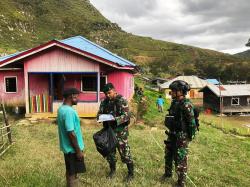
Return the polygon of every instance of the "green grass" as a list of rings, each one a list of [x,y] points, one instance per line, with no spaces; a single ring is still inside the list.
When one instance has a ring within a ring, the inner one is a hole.
[[[242,116],[227,116],[221,117],[213,115],[206,115],[202,114],[201,116],[200,114],[200,121],[206,124],[221,130],[226,133],[229,133],[237,135],[246,136],[250,137],[250,128],[246,126],[248,124],[249,126],[250,117]]]
[[[163,94],[159,94],[158,92],[147,89],[145,89],[144,92],[145,98],[147,105],[147,110],[145,114],[144,113],[143,118],[146,124],[150,126],[163,126],[165,117],[167,110],[168,109],[170,104],[170,100],[166,100],[165,98],[165,101],[163,109],[164,110],[163,113],[159,112],[158,113],[158,109],[156,105],[156,101],[159,95],[163,95],[162,96],[164,99],[164,95]]]
[[[0,159],[0,186],[64,186],[65,182],[64,175],[65,170],[63,156],[58,147],[57,125],[38,124],[37,125],[26,127],[19,126],[14,128],[15,145]],[[188,175],[197,186],[245,186],[249,185],[250,160],[250,138],[238,138],[224,133],[202,123],[200,132],[194,141],[190,144],[189,165]],[[166,138],[163,130],[136,130],[133,126],[130,130],[130,135],[129,140],[133,157],[135,162],[135,180],[128,186],[171,186],[176,179],[176,176],[171,180],[161,183],[159,179],[163,173],[164,167],[164,163],[163,140]],[[87,173],[80,175],[80,181],[83,186],[124,186],[123,179],[126,174],[126,168],[118,158],[117,178],[108,181],[105,177],[108,171],[108,167],[107,162],[96,152],[92,137],[93,133],[97,131],[97,127],[83,127],[84,140],[86,145],[85,154],[85,158],[87,169]],[[192,186],[188,179],[188,186]]]
[[[135,80],[135,82],[139,88],[143,88],[144,93],[144,97],[141,104],[139,102],[138,111],[144,110],[143,111],[140,117],[147,126],[156,127],[161,127],[162,129],[167,109],[169,108],[170,104],[170,100],[164,99],[165,100],[165,102],[163,108],[163,113],[158,112],[158,109],[156,105],[156,101],[159,95],[162,95],[163,99],[164,97],[164,93],[160,93],[151,89],[149,89],[150,85],[138,77],[136,77]]]

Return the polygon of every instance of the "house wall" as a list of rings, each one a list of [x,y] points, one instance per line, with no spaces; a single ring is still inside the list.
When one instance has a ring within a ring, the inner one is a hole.
[[[25,61],[25,69],[29,72],[99,72],[99,63],[97,63],[74,53],[57,47],[54,47],[36,55],[30,58]]]
[[[64,87],[64,89],[72,87],[78,88],[76,89],[81,90],[81,75],[79,74],[75,75],[69,74],[65,74]],[[97,92],[88,92],[86,91],[79,94],[79,100],[82,101],[91,101],[96,102],[97,100]]]
[[[250,98],[250,96],[240,96],[240,105],[231,105],[231,101],[232,97],[223,97],[222,100],[222,113],[235,113],[246,112],[250,112],[250,106],[247,101],[247,98]],[[211,90],[207,89],[206,89],[202,92],[204,93],[203,104],[205,109],[209,108],[217,112],[220,112],[220,100]]]
[[[208,108],[218,112],[220,109],[220,100],[213,92],[208,89],[205,89],[203,93],[203,105],[205,109],[209,109]]]
[[[47,74],[29,74],[29,84],[30,96],[40,95],[41,94],[48,95],[49,93],[49,75]]]
[[[247,99],[248,98],[250,97],[250,96],[240,96],[239,98],[240,104],[239,108],[241,106],[248,106]],[[233,97],[224,97],[223,102],[224,106],[231,106],[231,101]],[[236,96],[235,98],[237,98]]]
[[[22,71],[0,71],[0,99],[2,98],[5,104],[9,106],[24,106],[25,104],[24,87],[24,75]],[[17,92],[15,93],[6,93],[5,90],[5,84],[4,77],[6,77],[7,76],[16,76],[17,78]]]
[[[96,115],[98,111],[100,103],[96,102],[98,103],[79,103],[75,106],[73,106],[77,111],[80,117],[96,117]],[[56,113],[57,113],[58,108],[62,105],[62,102],[55,102],[57,103],[53,103],[53,112]]]
[[[231,105],[231,103],[232,97],[224,97],[223,100],[223,112],[226,113],[243,112],[250,112],[250,106],[247,101],[247,98],[250,98],[250,96],[239,96],[240,105]]]
[[[84,57],[69,51],[56,47],[52,48],[44,51],[33,56],[29,58],[24,61],[24,71],[25,83],[28,83],[28,73],[37,72],[41,73],[43,72],[47,73],[54,72],[64,72],[73,73],[80,72],[78,73],[89,72],[94,72],[99,73],[99,63],[90,60]],[[65,88],[75,86],[79,89],[81,83],[78,78],[74,77],[73,76],[73,80],[66,82]],[[90,93],[82,94],[80,96],[80,100],[84,100],[93,101],[97,99],[96,94]],[[28,93],[25,94],[26,108],[26,112],[29,113],[29,110],[27,110],[29,101]],[[34,86],[34,92],[38,92],[37,88]],[[26,85],[26,91],[28,88]]]
[[[112,72],[108,74],[108,82],[111,82],[114,86],[115,87],[117,92],[129,100],[131,99],[134,93],[134,79],[133,74],[132,74],[128,72],[124,72],[120,71],[119,72],[115,71],[117,72]]]

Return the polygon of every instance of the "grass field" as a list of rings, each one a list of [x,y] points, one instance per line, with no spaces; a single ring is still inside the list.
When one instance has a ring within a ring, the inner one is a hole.
[[[225,133],[229,133],[237,135],[246,136],[250,137],[250,117],[248,116],[227,116],[219,117],[215,115],[209,115],[201,114],[200,117],[200,121],[208,125],[210,125],[225,132]]]
[[[0,160],[0,186],[65,186],[64,174],[65,170],[64,165],[63,156],[58,147],[58,143],[57,126],[50,124],[39,124],[27,127],[17,126],[13,129],[13,134],[16,143],[13,146]],[[249,176],[250,170],[250,138],[239,138],[222,132],[210,126],[202,125],[200,132],[194,141],[190,144],[189,165],[189,170],[188,175],[197,186],[248,186],[250,182]],[[148,127],[143,130],[137,130],[133,125],[130,129],[130,135],[129,139],[134,160],[135,160],[135,180],[128,186],[171,186],[175,180],[170,180],[165,183],[161,183],[159,179],[163,173],[164,167],[164,162],[163,141],[165,137],[164,130],[151,130]],[[126,174],[126,168],[119,159],[116,178],[113,180],[107,180],[105,176],[108,171],[108,166],[105,160],[96,152],[92,137],[93,133],[100,128],[96,127],[82,126],[86,146],[85,153],[85,159],[88,170],[86,174],[81,175],[80,180],[82,186],[124,186],[123,178]],[[188,181],[188,186],[193,186],[189,180]]]
[[[201,115],[201,122],[200,131],[193,142],[191,142],[189,151],[188,172],[188,176],[193,182],[187,181],[187,186],[212,186],[210,187],[238,186],[242,187],[249,186],[250,182],[249,174],[250,172],[250,138],[244,135],[248,132],[242,124],[247,123],[247,118],[223,118],[223,126],[219,126],[222,119],[215,116],[209,116]],[[58,142],[57,127],[55,124],[50,124],[42,122],[37,124],[29,126],[13,126],[13,135],[15,143],[0,160],[0,186],[14,186],[18,187],[35,186],[54,186],[65,186],[65,179],[64,175],[65,171],[63,155],[59,150]],[[130,135],[129,140],[133,157],[135,164],[135,180],[127,186],[172,186],[176,179],[176,175],[171,179],[163,183],[159,180],[164,170],[164,146],[163,141],[166,137],[164,130],[163,121],[169,102],[165,103],[165,113],[159,113],[155,105],[155,101],[158,96],[157,92],[151,91],[146,89],[144,93],[146,97],[147,106],[149,106],[139,122],[130,127]],[[93,124],[88,124],[83,121],[82,128],[86,148],[84,152],[87,169],[87,173],[80,176],[80,182],[82,186],[125,186],[123,179],[126,175],[127,170],[125,165],[118,158],[117,176],[112,180],[107,180],[106,175],[108,171],[108,164],[98,153],[95,148],[92,138],[94,132],[101,128]],[[237,128],[237,137],[235,135],[234,128]]]

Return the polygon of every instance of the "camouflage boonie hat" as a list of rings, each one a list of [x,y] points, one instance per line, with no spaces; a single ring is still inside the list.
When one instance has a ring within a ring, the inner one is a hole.
[[[104,86],[102,91],[105,93],[112,89],[114,89],[114,87],[112,83],[108,83],[105,85]]]

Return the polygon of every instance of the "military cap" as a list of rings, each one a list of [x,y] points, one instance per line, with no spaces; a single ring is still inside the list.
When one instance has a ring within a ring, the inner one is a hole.
[[[80,94],[81,93],[78,89],[74,88],[68,88],[64,90],[63,93],[63,97],[65,97],[65,98],[73,94]]]
[[[105,84],[103,88],[103,92],[105,93],[112,89],[114,89],[114,87],[112,83],[108,83],[106,84]]]

